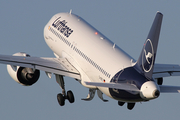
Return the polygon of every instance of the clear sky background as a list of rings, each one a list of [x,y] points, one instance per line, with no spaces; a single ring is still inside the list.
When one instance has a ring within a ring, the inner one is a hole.
[[[180,15],[180,0],[153,0],[149,1],[139,0],[90,0],[79,1],[81,0],[15,0],[0,0],[0,53],[10,55],[19,52],[26,52],[32,56],[47,57],[54,57],[52,52],[45,43],[43,36],[43,30],[45,25],[54,14],[61,12],[69,12],[72,8],[72,12],[82,17],[125,51],[134,58],[138,59],[144,42],[146,38],[157,11],[161,11],[164,15],[160,38],[156,60],[156,63],[167,63],[180,64]],[[6,65],[0,65],[0,120],[68,120],[79,119],[88,120],[99,119],[107,120],[111,119],[118,120],[140,120],[161,119],[165,120],[174,119],[172,120],[179,119],[180,103],[180,94],[161,94],[159,98],[148,102],[138,103],[132,111],[128,111],[126,103],[123,107],[118,106],[117,101],[114,100],[106,96],[104,97],[110,101],[106,103],[102,102],[97,96],[90,102],[82,101],[81,98],[85,98],[88,93],[88,89],[82,86],[77,82],[74,79],[66,77],[65,80],[66,90],[73,90],[75,97],[75,103],[70,104],[67,100],[65,106],[61,107],[59,105],[56,98],[57,94],[61,92],[60,86],[56,83],[54,75],[50,80],[42,70],[41,76],[38,82],[32,86],[28,87],[22,86],[11,79],[6,70]],[[180,77],[170,77],[165,79],[164,84],[171,85],[180,85]]]

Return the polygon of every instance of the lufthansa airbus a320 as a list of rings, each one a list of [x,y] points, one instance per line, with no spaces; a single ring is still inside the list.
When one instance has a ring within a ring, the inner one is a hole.
[[[70,12],[71,13],[59,13],[53,16],[45,26],[44,29],[44,38],[46,43],[53,52],[55,56],[54,58],[33,57],[26,53],[20,52],[10,55],[0,55],[0,63],[7,64],[7,69],[10,76],[17,82],[25,86],[33,85],[39,78],[40,74],[40,70],[45,72],[50,79],[54,73],[57,82],[63,91],[57,95],[57,99],[60,106],[65,106],[65,100],[68,100],[72,104],[75,100],[72,90],[66,92],[65,85],[64,76],[72,77],[78,82],[89,89],[88,97],[81,100],[89,101],[93,99],[96,91],[99,98],[104,102],[108,101],[103,98],[103,93],[109,97],[118,101],[118,105],[122,106],[127,102],[127,108],[131,111],[137,102],[144,102],[158,98],[161,93],[180,93],[180,86],[168,86],[162,85],[164,77],[173,76],[180,76],[180,65],[164,64],[155,64],[155,60],[156,56],[159,38],[163,14],[159,12],[157,12],[151,28],[143,46],[138,60],[137,61],[125,52],[97,30],[89,24],[82,18]]]

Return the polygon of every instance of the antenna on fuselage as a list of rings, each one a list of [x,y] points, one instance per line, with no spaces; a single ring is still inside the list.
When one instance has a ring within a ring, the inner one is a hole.
[[[114,49],[116,45],[114,42],[113,49]]]
[[[72,12],[72,9],[71,8],[69,14],[73,13]]]

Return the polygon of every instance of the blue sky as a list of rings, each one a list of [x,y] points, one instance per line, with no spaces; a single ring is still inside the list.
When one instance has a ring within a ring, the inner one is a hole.
[[[164,15],[160,38],[156,60],[156,63],[165,63],[180,64],[180,57],[179,53],[180,49],[180,13],[180,1],[176,0],[172,1],[164,0],[153,0],[149,1],[139,0],[113,0],[109,1],[99,0],[84,1],[76,0],[57,1],[53,0],[49,1],[37,0],[26,1],[28,0],[1,0],[0,5],[0,53],[10,55],[19,52],[26,52],[32,56],[47,57],[54,57],[52,52],[45,43],[43,36],[43,29],[45,25],[54,14],[61,12],[69,12],[72,8],[72,12],[80,16],[100,31],[135,59],[139,57],[143,44],[146,38],[156,13],[156,11],[161,11]],[[108,120],[111,119],[125,119],[132,120],[136,119],[141,120],[158,119],[162,119],[166,120],[179,118],[180,104],[180,94],[161,94],[159,98],[148,102],[138,103],[132,111],[127,110],[126,104],[122,107],[118,106],[116,101],[105,96],[109,101],[108,103],[104,103],[96,96],[92,101],[88,102],[82,101],[81,98],[85,98],[88,93],[88,89],[82,86],[72,78],[65,77],[66,90],[73,90],[75,97],[75,103],[71,105],[68,101],[64,107],[60,107],[56,99],[56,96],[61,90],[54,77],[50,80],[42,70],[41,76],[38,82],[32,86],[28,87],[22,86],[13,81],[8,74],[6,69],[6,65],[0,65],[0,119],[3,120],[17,119],[21,120],[39,120],[60,119],[64,120],[81,119],[85,120],[100,119]],[[170,77],[165,79],[164,84],[171,85],[180,85],[179,77]]]

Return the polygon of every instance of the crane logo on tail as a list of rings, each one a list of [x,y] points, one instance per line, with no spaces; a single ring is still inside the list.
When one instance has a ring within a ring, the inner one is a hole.
[[[144,46],[143,50],[144,49],[143,53],[144,51],[142,58],[142,67],[145,72],[147,72],[151,71],[153,65],[154,57],[154,52],[152,43],[150,39],[147,39],[144,45]]]
[[[146,54],[146,50],[144,49],[145,56],[146,60],[148,63],[149,65],[150,63],[149,59],[151,59],[153,55],[149,52]]]

